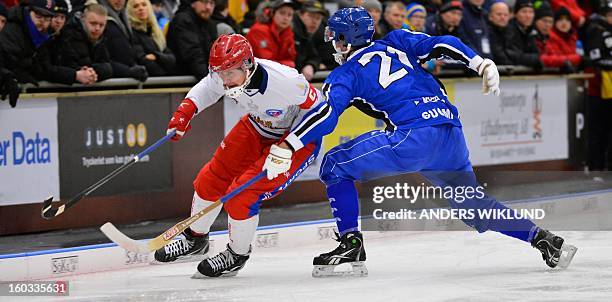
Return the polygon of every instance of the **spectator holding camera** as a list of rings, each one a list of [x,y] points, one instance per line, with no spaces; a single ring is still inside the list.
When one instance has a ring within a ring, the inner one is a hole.
[[[260,19],[251,27],[246,37],[253,49],[254,55],[259,58],[272,60],[291,67],[296,67],[295,62],[297,54],[294,34],[291,27],[296,5],[292,0],[275,0],[269,4],[267,8],[264,8],[263,14]]]
[[[188,75],[193,75],[198,81],[207,75],[209,70],[208,63],[210,49],[218,34],[216,24],[211,19],[215,6],[215,2],[211,0],[182,0],[179,8],[174,17],[170,22],[168,30],[167,39],[168,46],[176,57],[177,66],[179,74]]]
[[[134,48],[139,56],[138,63],[146,67],[147,71],[150,76],[165,76],[175,74],[175,69],[176,61],[175,57],[166,45],[166,40],[157,22],[151,3],[147,0],[128,0],[127,5],[127,12],[130,24],[133,30],[133,36]]]

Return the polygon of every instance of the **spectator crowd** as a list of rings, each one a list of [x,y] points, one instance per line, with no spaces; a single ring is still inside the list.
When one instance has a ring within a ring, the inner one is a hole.
[[[272,0],[266,1],[244,0],[0,0],[0,100],[8,99],[11,106],[15,106],[23,83],[37,85],[41,81],[71,85],[77,83],[89,85],[111,78],[133,78],[143,82],[150,76],[192,75],[199,80],[208,74],[209,51],[214,40],[221,34],[238,33],[244,34],[252,46],[256,57],[273,60],[297,69],[310,81],[319,70],[331,70],[337,66],[332,45],[324,42],[325,28],[331,10],[362,5],[375,20],[375,39],[383,38],[390,31],[404,29],[434,35],[454,35],[484,57],[492,59],[498,65],[526,66],[537,72],[552,67],[563,73],[583,72],[592,74],[588,84],[589,147],[589,167],[594,170],[604,170],[606,149],[612,142],[612,101],[612,0],[410,0],[381,2],[377,0],[340,0],[321,3],[317,0]],[[457,63],[449,57],[422,63],[424,68],[435,74],[447,69],[457,68]],[[241,12],[230,11],[231,3],[235,8],[237,3]]]
[[[274,60],[297,69],[309,80],[320,70],[330,70],[337,66],[332,54],[334,50],[323,38],[329,8],[364,6],[375,20],[375,39],[381,38],[392,30],[405,29],[436,35],[455,35],[484,57],[493,59],[498,65],[519,65],[529,67],[536,71],[551,67],[567,73],[585,70],[596,75],[589,88],[591,93],[603,98],[611,98],[612,38],[612,0],[462,0],[420,0],[412,1],[344,0],[322,3],[316,0],[274,0],[268,1],[234,0],[86,0],[19,0],[0,0],[0,90],[2,97],[15,95],[22,84],[46,81],[55,83],[88,85],[110,78],[130,77],[144,82],[149,76],[191,75],[199,79],[207,75],[209,50],[214,40],[221,34],[243,33],[252,44],[256,57]],[[448,58],[424,63],[424,67],[436,75],[440,70],[456,68],[456,62]],[[228,1],[238,1],[248,6],[247,13],[235,19],[230,13]]]

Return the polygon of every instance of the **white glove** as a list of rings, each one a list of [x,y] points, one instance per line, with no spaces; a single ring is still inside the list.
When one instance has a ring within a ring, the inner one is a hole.
[[[292,152],[291,150],[282,148],[276,145],[272,145],[269,153],[262,169],[267,171],[267,177],[270,181],[275,178],[279,175],[287,172],[290,168],[292,160],[291,161]]]
[[[495,64],[492,60],[488,59],[484,59],[484,60],[478,67],[478,74],[483,77],[483,86],[482,90],[483,94],[487,95],[492,92],[494,95],[498,96],[500,92],[499,86],[500,80],[499,74],[497,68]]]

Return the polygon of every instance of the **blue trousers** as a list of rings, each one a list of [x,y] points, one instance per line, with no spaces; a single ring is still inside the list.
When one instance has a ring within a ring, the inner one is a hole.
[[[341,235],[358,229],[359,206],[357,193],[354,182],[361,182],[393,175],[418,172],[435,186],[455,188],[459,186],[477,188],[478,184],[469,159],[469,152],[461,128],[451,125],[438,125],[419,128],[399,130],[392,132],[378,130],[365,133],[354,139],[331,149],[324,155],[320,171],[320,179],[326,184],[328,198]],[[529,242],[538,230],[534,223],[526,219],[481,219],[478,214],[472,219],[463,219],[465,223],[480,232],[492,230]],[[492,197],[484,195],[484,197],[461,200],[448,199],[451,208],[466,209],[508,209]]]

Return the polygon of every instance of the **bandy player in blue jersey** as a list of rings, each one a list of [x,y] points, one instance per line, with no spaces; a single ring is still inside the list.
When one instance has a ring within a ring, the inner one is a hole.
[[[432,59],[446,57],[462,62],[483,77],[483,93],[499,95],[499,74],[493,61],[482,58],[456,38],[451,36],[432,36],[406,30],[393,30],[381,40],[371,42],[374,29],[372,17],[361,7],[338,10],[329,20],[326,39],[332,42],[336,51],[335,58],[341,65],[332,71],[323,86],[324,102],[310,110],[282,143],[271,148],[264,167],[273,175],[283,174],[291,163],[292,154],[308,144],[333,131],[340,116],[347,107],[354,106],[372,117],[383,120],[387,126],[385,130],[366,133],[327,152],[322,161],[320,175],[327,188],[327,193],[339,231],[339,248],[314,258],[313,277],[340,274],[334,271],[335,266],[349,262],[354,268],[349,274],[368,275],[364,263],[366,257],[362,236],[358,228],[358,194],[354,183],[402,173],[418,172],[435,186],[455,188],[459,186],[477,188],[479,185],[472,170],[457,108],[450,102],[440,81],[421,67],[422,63]],[[536,226],[531,220],[523,219],[483,219],[477,217],[462,220],[479,232],[496,231],[529,243],[541,252],[546,264],[551,267],[567,267],[576,251],[575,247],[565,244],[562,238]],[[493,198],[487,196],[461,201],[448,200],[452,209],[508,209]]]

